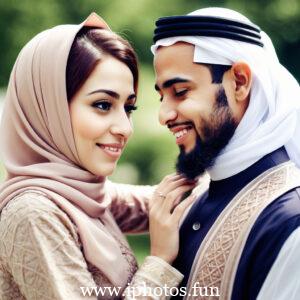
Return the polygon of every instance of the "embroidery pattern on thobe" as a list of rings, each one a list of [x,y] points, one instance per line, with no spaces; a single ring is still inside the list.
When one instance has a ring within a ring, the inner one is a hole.
[[[251,229],[262,210],[273,201],[286,192],[296,187],[300,186],[300,171],[295,167],[293,163],[289,162],[277,166],[265,172],[250,183],[237,194],[220,215],[202,242],[195,258],[188,284],[188,290],[198,282],[198,286],[207,288],[208,295],[210,291],[219,291],[221,296],[204,296],[200,295],[187,297],[187,299],[193,298],[194,299],[224,300],[230,299],[236,271],[243,248]]]

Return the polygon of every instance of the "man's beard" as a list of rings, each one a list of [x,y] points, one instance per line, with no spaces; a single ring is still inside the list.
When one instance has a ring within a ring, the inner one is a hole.
[[[211,113],[209,121],[202,120],[202,130],[204,139],[199,138],[201,137],[197,133],[196,143],[195,147],[189,153],[185,153],[184,147],[180,145],[180,153],[177,160],[176,169],[178,173],[183,173],[188,179],[194,179],[204,173],[207,168],[212,167],[217,157],[221,151],[228,143],[232,137],[238,124],[234,119],[228,103],[224,88],[221,86],[216,96],[216,101],[214,107],[214,111]]]

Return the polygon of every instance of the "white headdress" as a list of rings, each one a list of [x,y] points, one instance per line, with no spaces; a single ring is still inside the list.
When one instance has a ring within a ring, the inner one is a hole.
[[[244,170],[267,154],[283,146],[285,147],[291,160],[300,167],[300,90],[299,85],[293,76],[280,64],[271,40],[265,32],[261,31],[261,40],[264,46],[260,47],[256,45],[225,38],[198,36],[179,36],[160,39],[150,48],[154,55],[159,46],[169,46],[181,41],[195,45],[194,62],[202,63],[230,65],[238,61],[245,61],[250,67],[253,74],[253,84],[251,90],[250,102],[246,112],[236,130],[233,137],[217,158],[213,167],[207,170],[213,180],[220,180],[234,175]],[[189,15],[209,16],[225,18],[251,24],[250,20],[241,14],[231,10],[222,8],[205,8],[193,12]]]

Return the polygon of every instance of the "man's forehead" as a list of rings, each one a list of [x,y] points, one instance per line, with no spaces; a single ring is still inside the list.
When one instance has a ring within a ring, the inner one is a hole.
[[[176,44],[169,46],[159,48],[156,53],[154,57],[154,66],[156,75],[162,75],[162,74],[166,75],[169,73],[185,72],[185,70],[187,71],[193,64],[194,46],[190,44],[184,43],[176,43]]]
[[[154,60],[154,65],[156,76],[156,89],[164,88],[165,84],[163,83],[177,79],[173,82],[179,82],[178,78],[182,79],[186,81],[194,81],[195,73],[201,73],[201,66],[193,61],[194,51],[194,45],[189,44],[181,42],[182,43],[177,43],[171,46],[164,46],[157,50]]]
[[[158,57],[165,55],[169,55],[172,53],[176,53],[177,55],[175,56],[180,56],[182,55],[189,56],[193,57],[195,46],[189,43],[183,42],[178,42],[169,46],[159,46],[154,56],[154,60]]]

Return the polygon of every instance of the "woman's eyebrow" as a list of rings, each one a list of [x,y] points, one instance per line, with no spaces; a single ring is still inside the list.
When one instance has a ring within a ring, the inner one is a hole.
[[[97,93],[105,93],[112,97],[116,99],[119,99],[120,97],[121,96],[117,93],[111,90],[104,89],[100,89],[93,91],[87,94],[90,95]]]
[[[136,99],[136,94],[132,94],[128,96],[127,100],[132,100]]]
[[[94,91],[93,91],[87,94],[87,95],[91,95],[97,93],[105,93],[110,96],[116,99],[119,99],[120,97],[121,96],[117,93],[111,90],[103,89],[99,89]],[[132,94],[128,96],[127,100],[131,100],[136,98],[136,94]]]

